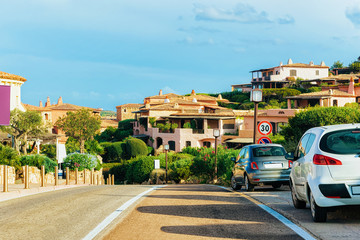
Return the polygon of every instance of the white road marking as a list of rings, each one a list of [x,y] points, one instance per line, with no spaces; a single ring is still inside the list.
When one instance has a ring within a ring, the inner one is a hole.
[[[294,223],[279,213],[267,206],[254,199],[248,195],[246,195],[242,193],[240,193],[241,195],[246,196],[246,198],[250,200],[255,204],[273,216],[281,222],[300,236],[306,240],[316,240],[315,238]],[[218,186],[226,190],[230,191],[232,191],[227,188],[222,186]]]
[[[95,228],[86,236],[82,239],[85,240],[91,240],[96,236],[116,218],[125,210],[134,203],[142,197],[152,191],[159,188],[163,187],[165,186],[155,186],[148,190],[147,190],[133,198],[129,200],[117,209],[107,217]]]
[[[262,204],[258,204],[259,208],[260,207],[269,213],[280,221],[285,225],[296,233],[300,236],[306,240],[315,240],[315,238],[291,221],[279,213],[267,206]]]

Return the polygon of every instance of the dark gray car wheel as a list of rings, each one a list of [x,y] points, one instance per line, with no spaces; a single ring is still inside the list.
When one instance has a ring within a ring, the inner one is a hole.
[[[254,190],[254,185],[250,183],[250,182],[247,175],[245,175],[245,190],[249,192],[255,191]]]
[[[231,181],[231,186],[233,190],[240,190],[242,186],[238,184],[237,183],[234,176],[232,176]]]
[[[316,203],[314,198],[312,192],[310,192],[310,206],[312,217],[315,223],[316,222],[326,222],[327,216],[327,209],[323,207],[319,207]]]
[[[306,202],[304,201],[299,200],[296,195],[296,193],[294,187],[292,183],[290,183],[291,195],[293,204],[296,209],[304,209],[306,206]]]

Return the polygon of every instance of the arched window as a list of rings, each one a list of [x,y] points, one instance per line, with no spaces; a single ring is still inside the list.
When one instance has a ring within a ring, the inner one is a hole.
[[[49,116],[46,112],[45,116],[45,120],[49,120]]]
[[[156,139],[156,148],[159,148],[163,143],[162,138],[158,137]]]

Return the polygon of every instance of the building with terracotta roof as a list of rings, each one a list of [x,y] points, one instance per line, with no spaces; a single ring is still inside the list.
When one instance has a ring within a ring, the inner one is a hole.
[[[129,104],[125,104],[117,106],[116,107],[117,110],[116,115],[116,119],[117,121],[121,121],[129,119],[135,119],[135,113],[132,113],[139,110],[139,108],[143,106],[143,104],[131,103]]]
[[[292,82],[295,82],[296,78],[301,78],[305,80],[310,80],[328,77],[329,67],[324,64],[323,60],[319,65],[315,65],[312,60],[309,64],[301,63],[294,63],[290,58],[285,66],[281,61],[279,66],[263,69],[259,69],[251,71],[252,75],[251,86],[253,88],[281,88],[288,85]],[[248,85],[241,84],[243,85],[232,85],[232,90],[239,89],[243,91],[248,91]]]
[[[27,80],[23,77],[16,75],[0,71],[0,85],[4,85],[11,86],[10,91],[10,110],[14,110],[16,108],[20,109],[21,111],[25,111],[25,108],[22,106],[21,101],[21,87]]]
[[[181,151],[184,147],[191,146],[191,147],[214,146],[215,142],[214,133],[214,129],[219,129],[220,133],[219,141],[221,142],[223,135],[226,133],[236,134],[238,125],[233,110],[218,106],[217,101],[228,101],[221,98],[221,95],[217,97],[213,97],[204,95],[197,95],[194,90],[189,96],[183,96],[175,94],[163,94],[160,90],[159,95],[148,97],[144,99],[144,106],[135,112],[136,116],[136,120],[133,127],[135,137],[142,137],[147,139],[149,145],[152,145],[156,150],[168,144],[171,151]],[[174,127],[170,129],[164,129],[158,126],[169,124]]]
[[[287,97],[288,103],[288,108],[290,109],[292,105],[291,100],[294,102],[294,108],[304,108],[309,106],[313,106],[317,105],[321,107],[330,107],[334,106],[343,107],[347,103],[356,103],[356,97],[354,93],[354,85],[352,85],[352,92],[350,87],[348,92],[346,92],[334,89],[331,89],[318,92],[305,93],[300,95]]]
[[[102,109],[98,109],[86,107],[78,106],[73,104],[63,103],[62,97],[59,97],[57,104],[51,104],[50,99],[48,96],[46,101],[44,106],[41,100],[38,107],[36,106],[27,104],[23,104],[26,110],[35,111],[41,112],[40,113],[44,122],[48,128],[48,132],[55,134],[61,135],[65,134],[59,130],[56,126],[56,121],[60,118],[66,116],[66,113],[69,112],[77,111],[84,108],[94,112],[92,113],[99,116]],[[61,139],[61,141],[66,142],[67,137],[66,139],[64,136]]]

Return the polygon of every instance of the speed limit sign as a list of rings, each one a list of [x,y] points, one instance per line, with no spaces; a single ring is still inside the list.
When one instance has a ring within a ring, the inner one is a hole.
[[[261,121],[258,125],[258,132],[263,135],[269,135],[272,131],[272,126],[270,122],[266,121]]]

